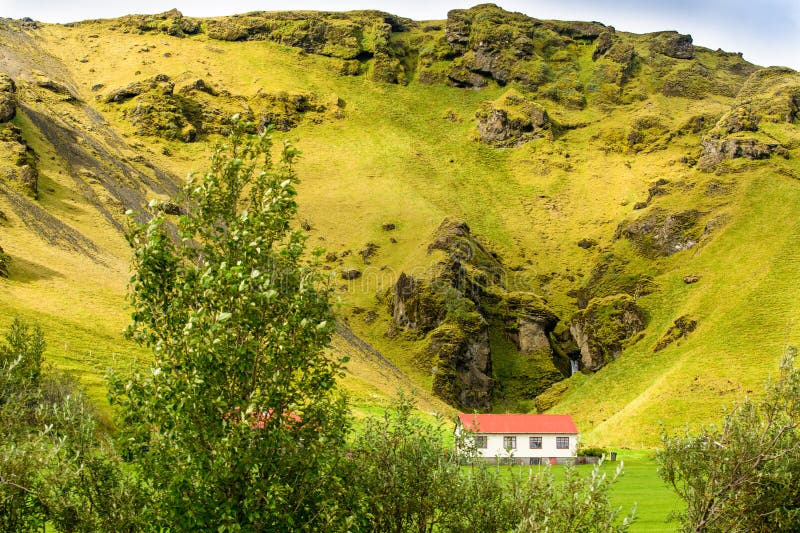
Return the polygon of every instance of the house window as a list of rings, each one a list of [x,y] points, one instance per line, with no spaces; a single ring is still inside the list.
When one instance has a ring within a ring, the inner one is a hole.
[[[488,447],[487,436],[483,435],[479,435],[475,437],[475,444],[478,449],[484,449]]]
[[[505,449],[516,449],[516,436],[504,436],[503,440],[503,444]]]
[[[529,442],[529,448],[532,449],[542,449],[542,437],[530,437]]]
[[[568,449],[569,447],[569,437],[557,437],[556,440],[556,448],[559,449]]]

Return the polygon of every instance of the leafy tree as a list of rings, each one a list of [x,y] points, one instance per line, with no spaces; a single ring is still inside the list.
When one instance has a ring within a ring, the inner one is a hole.
[[[256,136],[245,133],[251,126],[235,119],[226,145],[216,147],[209,170],[201,179],[191,178],[184,191],[190,211],[177,222],[177,239],[171,238],[167,223],[158,209],[148,223],[131,228],[130,241],[134,249],[130,296],[133,312],[129,335],[153,351],[152,368],[129,379],[110,378],[110,394],[128,457],[156,490],[160,524],[176,531],[330,530],[346,526],[336,499],[342,490],[336,465],[348,428],[347,407],[335,388],[343,363],[325,352],[335,327],[328,289],[313,263],[305,259],[305,236],[292,225],[296,212],[293,164],[298,152],[286,143],[277,162],[271,158],[272,141],[268,130]]]
[[[800,397],[800,372],[794,365],[796,351],[791,349],[782,362],[778,379],[767,384],[763,396],[758,399],[745,399],[724,415],[722,426],[706,426],[696,435],[662,436],[663,448],[658,455],[661,476],[687,504],[686,513],[681,516],[683,530],[695,532],[725,532],[800,531]]]
[[[127,475],[99,430],[94,410],[72,378],[51,370],[44,372],[42,362],[45,344],[42,329],[15,318],[6,335],[6,343],[0,347],[0,531],[40,531],[46,521],[54,523],[62,533],[77,531],[140,531],[145,524],[140,518],[144,507],[145,495],[136,481]]]
[[[351,485],[360,497],[363,507],[359,515],[362,521],[359,525],[361,530],[380,532],[431,531],[440,526],[446,515],[456,510],[463,512],[463,504],[459,502],[460,468],[459,457],[443,443],[443,429],[441,419],[435,424],[429,424],[415,415],[413,400],[401,393],[391,408],[385,411],[384,416],[367,418],[349,448],[352,470]]]

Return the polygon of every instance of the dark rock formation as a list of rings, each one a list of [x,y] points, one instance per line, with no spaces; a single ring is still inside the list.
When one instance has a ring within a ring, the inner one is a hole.
[[[106,95],[104,99],[105,103],[120,103],[149,91],[157,91],[163,95],[171,95],[174,90],[174,83],[171,82],[169,76],[162,74],[156,76],[139,82],[134,82],[119,88],[113,90]]]
[[[359,251],[359,255],[362,257],[362,261],[366,264],[371,264],[371,258],[376,255],[377,251],[380,247],[376,244],[371,242],[366,244],[365,248]]]
[[[8,278],[9,274],[8,271],[8,264],[10,261],[10,257],[6,254],[0,245],[0,278]]]
[[[484,103],[476,115],[478,122],[477,128],[480,138],[484,143],[498,147],[516,146],[531,140],[551,135],[551,124],[547,113],[542,106],[535,102],[528,100],[515,91],[509,91],[496,101]]]
[[[427,343],[416,359],[434,374],[433,392],[452,404],[465,408],[482,409],[489,407],[493,395],[492,360],[489,332],[492,328],[499,333],[504,333],[514,343],[520,358],[513,375],[504,376],[504,394],[531,399],[565,375],[554,364],[554,356],[549,337],[559,320],[540,297],[528,292],[508,292],[504,285],[504,270],[501,261],[473,236],[467,223],[453,219],[445,219],[437,230],[427,252],[440,254],[441,260],[434,266],[428,280],[401,274],[388,298],[388,309],[392,317],[391,335],[401,329],[413,337],[427,336]]]
[[[587,238],[583,238],[578,241],[577,244],[580,248],[587,249],[587,250],[597,245],[597,241],[593,239]]]
[[[615,35],[615,31],[613,27],[609,27],[607,31],[601,33],[595,41],[595,49],[592,55],[592,59],[596,61],[607,53],[616,42]]]
[[[650,213],[632,222],[624,222],[618,227],[615,238],[627,238],[637,251],[644,256],[653,258],[669,256],[677,252],[691,248],[696,245],[699,240],[701,232],[698,227],[698,222],[702,213],[695,210],[690,210],[674,213],[670,213],[660,209],[653,209]]]
[[[580,369],[588,371],[596,371],[620,356],[625,341],[646,327],[644,313],[637,305],[633,297],[624,294],[601,298],[593,299],[586,308],[577,312],[570,321],[570,331],[580,349]]]
[[[362,273],[359,269],[346,269],[341,272],[341,277],[346,280],[353,280],[361,277]]]
[[[697,328],[697,321],[686,316],[682,316],[675,320],[673,324],[657,343],[653,351],[656,352],[661,351],[671,344],[687,336]]]
[[[174,90],[178,93],[189,93],[195,91],[203,92],[212,96],[217,96],[219,92],[200,78],[196,78],[177,84]]]
[[[38,158],[32,147],[29,146],[23,137],[20,129],[12,123],[0,124],[0,155],[5,156],[0,159],[0,178],[11,184],[33,199],[38,199],[38,171],[37,162]]]
[[[390,308],[393,324],[399,327],[406,328],[412,332],[423,335],[436,328],[443,322],[447,311],[444,300],[444,296],[435,292],[429,283],[423,280],[402,273],[395,285],[390,303]]]
[[[766,142],[753,138],[730,138],[720,139],[706,138],[701,141],[702,149],[701,157],[697,165],[700,170],[707,169],[725,160],[744,158],[753,160],[766,159],[776,152],[785,152],[777,142]]]
[[[16,114],[16,102],[14,94],[16,90],[16,86],[13,80],[5,74],[0,74],[0,123],[7,122],[13,119]]]
[[[432,390],[437,396],[454,405],[464,406],[476,409],[488,409],[491,405],[493,383],[492,376],[492,366],[487,323],[476,313],[470,320],[464,320],[457,323],[447,323],[432,331],[424,354],[428,357],[434,373]]]
[[[673,31],[671,32],[662,32],[653,36],[655,37],[651,44],[651,51],[678,59],[692,59],[695,55],[695,51],[692,43],[693,41],[691,35],[683,35]]]
[[[505,313],[506,319],[506,331],[521,353],[528,354],[544,350],[549,353],[551,349],[549,335],[554,330],[559,318],[551,311],[540,297],[532,293],[518,292],[510,292],[506,298],[507,312]]]

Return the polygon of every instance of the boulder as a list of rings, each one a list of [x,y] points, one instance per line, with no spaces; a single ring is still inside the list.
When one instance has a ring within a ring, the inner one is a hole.
[[[68,87],[61,83],[43,76],[35,76],[34,80],[37,86],[45,89],[59,95],[66,96],[70,100],[76,99]]]
[[[201,78],[194,78],[176,85],[174,91],[181,94],[189,93],[195,91],[202,92],[216,97],[218,93],[213,87],[209,85]]]
[[[632,297],[624,293],[608,297],[593,299],[586,308],[575,313],[570,322],[570,332],[580,350],[580,368],[585,371],[596,371],[620,356],[626,340],[645,328],[645,316]]]
[[[524,354],[530,354],[543,351],[552,355],[550,343],[548,335],[552,332],[558,322],[558,318],[547,306],[541,297],[533,293],[527,292],[510,292],[506,297],[506,312],[507,334],[515,344],[520,352]]]

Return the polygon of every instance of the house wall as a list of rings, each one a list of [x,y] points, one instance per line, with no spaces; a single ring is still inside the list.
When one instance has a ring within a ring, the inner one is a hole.
[[[577,453],[577,434],[571,434],[487,434],[475,433],[475,436],[486,435],[487,439],[487,447],[477,449],[478,456],[490,459],[498,457],[503,458],[511,456],[518,458],[529,458],[534,457],[543,458],[576,457]],[[516,436],[516,448],[508,452],[504,446],[504,436]],[[556,449],[556,437],[569,437],[569,445],[568,449]],[[531,449],[529,446],[531,436],[542,437],[542,449]]]

